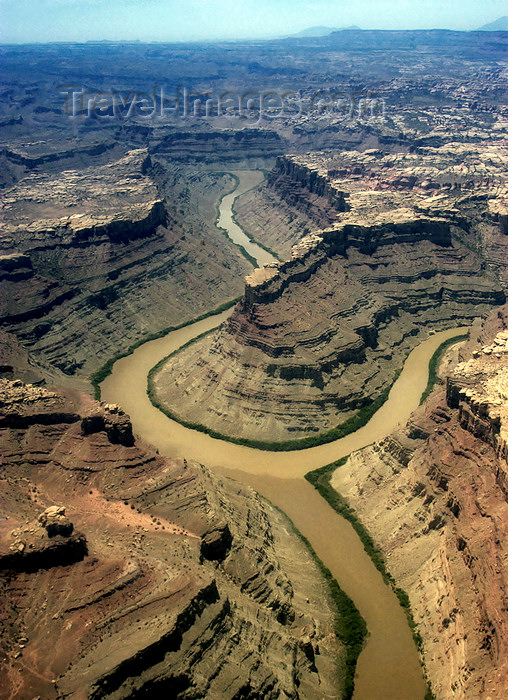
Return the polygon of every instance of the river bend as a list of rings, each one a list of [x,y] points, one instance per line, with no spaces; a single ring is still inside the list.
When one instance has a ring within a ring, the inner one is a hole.
[[[101,384],[102,400],[120,405],[131,416],[134,432],[156,447],[162,455],[196,460],[220,473],[252,486],[288,515],[335,577],[341,587],[352,599],[367,623],[369,636],[357,664],[354,700],[424,700],[425,686],[417,652],[403,611],[393,591],[388,587],[364,550],[361,542],[351,525],[334,510],[303,477],[308,471],[325,465],[390,434],[399,423],[405,422],[418,403],[428,379],[428,363],[433,353],[444,340],[467,330],[463,328],[436,333],[418,345],[409,355],[400,376],[394,385],[386,402],[363,428],[337,441],[308,449],[290,452],[267,452],[226,442],[187,428],[168,418],[151,404],[146,392],[148,371],[160,360],[198,335],[219,325],[232,313],[231,309],[219,315],[210,317],[140,346],[130,355],[117,361],[110,376]],[[231,209],[235,198],[263,180],[260,171],[240,171],[235,173],[239,179],[237,190],[221,200],[219,223],[236,243],[242,244],[260,263],[272,262],[273,257],[247,238],[234,221]]]

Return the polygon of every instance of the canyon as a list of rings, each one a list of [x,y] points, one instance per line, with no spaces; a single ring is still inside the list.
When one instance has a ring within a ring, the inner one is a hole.
[[[506,556],[508,515],[506,434],[508,310],[506,306],[491,314],[485,323],[475,323],[468,341],[460,347],[458,364],[444,378],[437,390],[411,418],[389,437],[353,454],[333,474],[331,483],[347,500],[373,537],[398,584],[408,593],[413,613],[423,640],[427,670],[435,696],[441,698],[503,698],[508,687],[506,599]]]
[[[118,406],[97,403],[71,389],[56,391],[3,378],[0,382],[0,427],[2,458],[0,569],[2,611],[0,668],[2,675],[1,697],[127,697],[178,692],[190,697],[334,697],[343,651],[334,634],[334,608],[311,555],[280,513],[249,489],[220,478],[194,461],[159,457],[148,445],[133,437],[130,420]]]
[[[0,47],[5,80],[0,91],[2,229],[0,233],[0,616],[0,698],[292,698],[419,699],[502,698],[507,693],[506,654],[506,293],[508,288],[506,158],[506,32],[376,32],[348,30],[325,37],[213,44],[58,44]],[[349,456],[331,482],[367,528],[395,583],[407,592],[421,645],[418,651],[400,601],[370,559],[354,529],[302,478],[307,472]],[[427,362],[440,344],[474,324],[468,342],[446,356],[436,390],[412,416],[427,381]],[[219,114],[219,95],[254,94],[249,108],[233,98]],[[352,640],[359,610],[366,624],[367,638]],[[349,420],[347,434],[337,441],[329,430]],[[304,439],[307,449],[271,452]],[[250,447],[218,439],[220,435],[250,443]]]
[[[301,210],[325,227],[308,234],[295,244],[287,262],[266,264],[247,277],[244,297],[226,325],[174,356],[150,377],[157,404],[189,423],[202,425],[227,436],[277,442],[325,432],[353,416],[355,411],[378,397],[391,385],[407,353],[426,330],[465,323],[505,300],[506,265],[500,274],[489,253],[492,239],[505,246],[506,188],[504,180],[506,157],[500,147],[447,145],[439,149],[422,149],[424,153],[387,155],[379,151],[279,158],[267,182],[294,211]],[[476,251],[484,249],[487,265]]]
[[[3,294],[0,313],[3,328],[16,336],[26,346],[45,375],[61,384],[70,384],[66,377],[76,375],[82,379],[80,388],[88,388],[87,378],[93,368],[113,354],[120,344],[131,343],[162,327],[161,318],[169,325],[190,319],[209,308],[200,299],[206,290],[208,303],[217,305],[240,291],[237,279],[249,268],[238,251],[214,225],[212,204],[233,182],[231,176],[204,175],[192,184],[195,195],[201,190],[202,209],[207,211],[209,237],[203,237],[203,224],[187,225],[185,236],[180,223],[183,215],[165,202],[163,181],[158,187],[150,174],[155,168],[146,149],[133,149],[118,160],[77,170],[65,170],[60,174],[33,173],[22,179],[3,199],[2,212],[5,225],[0,241]],[[180,179],[181,192],[173,193],[174,197],[185,197],[185,179]]]

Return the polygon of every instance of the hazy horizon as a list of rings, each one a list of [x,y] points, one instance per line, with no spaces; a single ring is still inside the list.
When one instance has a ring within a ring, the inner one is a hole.
[[[437,0],[412,1],[408,0],[358,0],[354,5],[338,0],[189,0],[184,3],[171,0],[118,0],[114,4],[109,0],[0,0],[1,43],[26,43],[108,41],[177,42],[208,41],[274,38],[299,32],[313,26],[339,27],[357,25],[363,29],[446,29],[467,31],[476,29],[506,14],[505,0],[486,0],[480,4],[474,0],[453,0],[447,3]]]

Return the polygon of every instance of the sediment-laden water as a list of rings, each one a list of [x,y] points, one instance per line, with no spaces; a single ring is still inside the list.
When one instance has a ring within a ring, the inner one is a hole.
[[[358,661],[354,700],[423,700],[425,686],[416,648],[404,613],[395,595],[372,563],[355,531],[347,521],[335,512],[303,477],[306,472],[325,465],[390,434],[398,423],[405,421],[416,407],[427,382],[429,360],[440,343],[466,329],[453,329],[437,333],[418,345],[407,358],[404,368],[384,405],[363,428],[335,442],[295,452],[265,452],[215,439],[203,433],[191,430],[168,418],[152,405],[146,393],[148,371],[160,360],[196,336],[219,325],[233,312],[229,310],[142,345],[130,355],[116,362],[112,373],[101,385],[103,400],[120,405],[131,417],[135,433],[158,448],[161,455],[198,460],[220,473],[250,485],[289,515],[302,534],[309,540],[317,554],[334,575],[342,589],[351,597],[367,623],[369,636]],[[233,220],[232,207],[235,198],[260,182],[263,176],[257,171],[236,172],[240,182],[236,190],[221,200],[219,225],[262,264],[274,260],[270,255],[250,241]]]

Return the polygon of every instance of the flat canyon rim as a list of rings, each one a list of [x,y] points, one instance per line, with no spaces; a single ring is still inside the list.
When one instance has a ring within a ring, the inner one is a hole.
[[[130,415],[135,433],[156,447],[161,455],[197,460],[216,472],[250,485],[286,513],[309,542],[345,592],[351,597],[367,624],[369,636],[358,661],[355,682],[354,700],[422,700],[425,694],[425,685],[415,645],[404,613],[393,591],[388,587],[363,548],[363,544],[350,524],[333,510],[311,485],[302,478],[307,472],[330,463],[390,434],[399,423],[406,421],[417,406],[427,383],[429,359],[443,341],[465,332],[467,328],[456,328],[436,333],[418,345],[408,356],[401,374],[391,389],[388,399],[364,427],[337,441],[294,452],[268,452],[226,442],[185,427],[170,419],[152,405],[147,394],[147,377],[150,369],[162,359],[199,335],[218,326],[232,313],[232,308],[139,346],[134,352],[115,363],[111,374],[101,385],[102,400],[117,403]],[[219,225],[229,230],[236,225],[232,213],[233,199],[262,181],[260,171],[234,171],[239,181],[236,190],[220,200]],[[252,245],[247,251],[258,258],[259,247]],[[233,241],[238,233],[231,230]]]

